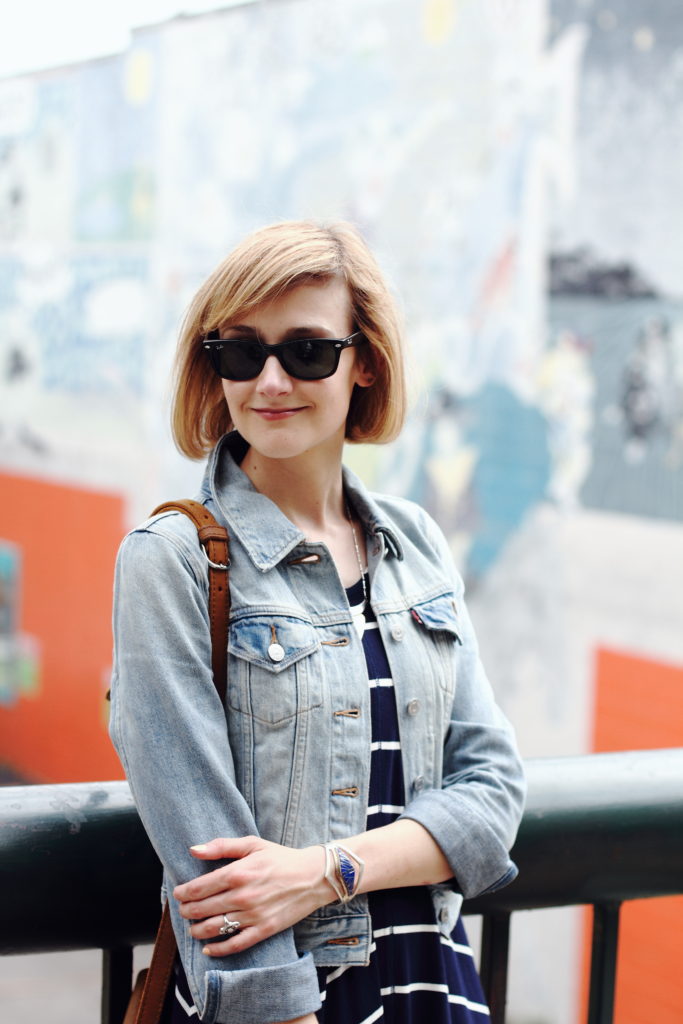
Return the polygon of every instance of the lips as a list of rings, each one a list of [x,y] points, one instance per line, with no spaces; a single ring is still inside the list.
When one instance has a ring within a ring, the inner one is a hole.
[[[252,412],[266,420],[272,421],[290,418],[303,409],[304,407],[270,408],[269,407],[252,407]]]

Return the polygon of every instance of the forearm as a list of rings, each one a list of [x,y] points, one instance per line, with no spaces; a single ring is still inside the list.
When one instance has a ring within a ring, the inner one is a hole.
[[[338,842],[364,861],[364,869],[357,893],[362,894],[379,890],[437,884],[453,877],[452,869],[438,844],[422,824],[409,819],[400,819],[391,824],[361,833]],[[299,852],[305,880],[301,896],[312,905],[306,907],[304,913],[333,902],[338,897],[324,876],[326,860],[322,848],[310,847]]]
[[[203,950],[207,957],[233,956],[302,919],[320,907],[334,902],[339,896],[325,874],[326,858],[322,845],[298,849],[283,847],[255,836],[242,839],[219,838],[191,849],[194,856],[204,861],[229,860],[227,864],[175,888],[173,895],[178,902],[180,915],[190,921],[192,937],[203,941],[213,939]],[[452,877],[452,871],[437,843],[422,825],[409,819],[401,819],[389,825],[340,840],[341,844],[366,863],[358,892],[438,883]],[[240,932],[222,941],[215,941],[226,914],[240,922]]]
[[[359,834],[343,841],[343,845],[363,860],[365,865],[358,893],[365,893],[378,890],[411,886],[437,884],[452,878],[453,872],[439,845],[422,825],[410,819],[400,819],[388,825]]]

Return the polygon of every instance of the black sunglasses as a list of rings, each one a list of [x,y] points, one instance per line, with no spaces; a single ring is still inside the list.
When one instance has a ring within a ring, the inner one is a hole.
[[[292,377],[303,380],[321,380],[331,376],[336,372],[343,349],[360,345],[368,340],[358,331],[342,339],[318,338],[298,338],[267,346],[257,337],[240,337],[221,339],[215,329],[203,340],[203,347],[208,353],[215,372],[222,378],[234,381],[247,381],[256,378],[261,372],[268,357],[272,355],[276,357],[287,374]]]

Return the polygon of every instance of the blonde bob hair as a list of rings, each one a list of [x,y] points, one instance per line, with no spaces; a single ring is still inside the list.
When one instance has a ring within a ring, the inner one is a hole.
[[[406,414],[406,392],[402,336],[395,302],[376,262],[357,230],[347,222],[324,225],[306,221],[289,221],[262,228],[245,238],[212,273],[194,297],[184,320],[175,360],[172,427],[175,442],[180,451],[192,459],[202,459],[232,425],[220,378],[213,370],[201,343],[209,332],[239,319],[247,312],[301,284],[340,278],[347,282],[355,330],[362,331],[369,344],[362,350],[375,382],[367,388],[354,388],[347,419],[346,438],[352,442],[386,443],[397,437]]]

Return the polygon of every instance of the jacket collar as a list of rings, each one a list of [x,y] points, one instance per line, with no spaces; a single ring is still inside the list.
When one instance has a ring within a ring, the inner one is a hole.
[[[345,493],[361,521],[368,536],[382,540],[388,553],[399,560],[403,560],[403,550],[397,534],[391,522],[357,475],[344,466],[343,471],[343,480]]]
[[[256,490],[240,466],[248,447],[245,441],[235,430],[221,438],[209,457],[201,488],[200,500],[212,498],[230,530],[240,542],[256,567],[262,572],[269,571],[297,546],[305,541],[305,535],[285,517],[276,504]],[[401,545],[391,523],[357,476],[343,466],[344,489],[368,535],[382,540],[387,553],[402,561],[403,555]]]

